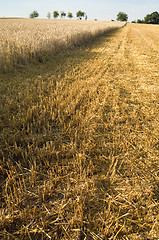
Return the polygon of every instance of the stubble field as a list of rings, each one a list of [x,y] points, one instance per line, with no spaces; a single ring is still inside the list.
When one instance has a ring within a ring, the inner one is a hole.
[[[113,30],[82,47],[61,52],[47,62],[27,66],[20,71],[0,75],[1,92],[0,147],[0,239],[44,239],[113,240],[117,239],[126,240],[157,240],[159,236],[159,99],[159,26],[150,25],[128,24],[122,28]]]

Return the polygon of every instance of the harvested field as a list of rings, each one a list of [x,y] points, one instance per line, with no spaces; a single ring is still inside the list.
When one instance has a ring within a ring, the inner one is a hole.
[[[79,48],[59,53],[56,58],[42,64],[26,67],[20,72],[0,75],[1,92],[0,147],[0,239],[53,239],[62,240],[66,239],[91,240],[137,240],[159,240],[159,98],[159,42],[158,38],[159,26],[132,24],[127,24],[126,26],[111,32],[84,47]]]
[[[37,62],[43,62],[47,60],[55,55],[61,51],[64,51],[68,49],[83,45],[90,40],[111,30],[122,26],[126,23],[113,22],[99,21],[89,21],[67,20],[55,20],[33,19],[0,19],[0,71],[4,73],[12,71],[18,67],[22,67],[30,63]]]

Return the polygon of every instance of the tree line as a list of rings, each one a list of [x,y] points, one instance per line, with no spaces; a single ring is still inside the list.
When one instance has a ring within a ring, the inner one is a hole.
[[[72,18],[74,17],[72,13],[70,12],[69,11],[66,15],[66,12],[62,11],[60,13],[57,11],[53,11],[53,18],[56,19],[57,19],[60,15],[61,19],[66,17],[67,14],[67,17],[71,19]],[[126,21],[128,20],[128,16],[127,14],[123,12],[119,12],[117,15],[117,21]],[[87,20],[87,16],[86,13],[80,10],[76,13],[76,17],[81,20],[82,18],[86,18],[84,19]],[[29,16],[31,18],[35,18],[39,17],[39,13],[38,12],[34,10]],[[50,19],[52,17],[51,12],[48,12],[47,14],[47,18]],[[95,20],[97,20],[96,18]]]
[[[137,21],[132,21],[132,23],[138,23],[153,24],[159,24],[159,13],[156,11],[150,14],[147,14],[144,18],[143,20],[139,19],[135,20]],[[128,15],[127,14],[123,12],[119,12],[117,16],[117,20],[120,21],[126,21],[126,23],[128,19]]]
[[[156,10],[155,12],[146,15],[143,20],[139,19],[131,22],[133,23],[137,23],[154,24],[159,24],[159,14]],[[52,15],[55,20],[56,19],[60,16],[61,18],[65,18],[66,16],[70,19],[74,17],[72,13],[70,12],[67,13],[67,14],[63,11],[62,11],[59,13],[58,11],[54,11],[52,14],[49,12],[48,11],[47,17],[49,20]],[[119,21],[128,21],[128,15],[124,12],[118,12],[116,20]],[[86,21],[87,20],[87,16],[86,13],[80,10],[76,13],[76,17],[81,20],[83,17]],[[39,13],[37,11],[33,11],[30,15],[30,18],[35,18],[39,16]],[[114,21],[113,19],[112,21]]]
[[[74,17],[72,13],[70,12],[69,11],[66,15],[66,12],[62,11],[60,13],[57,11],[53,11],[52,15],[51,12],[48,12],[47,14],[47,18],[49,19],[53,16],[54,19],[56,19],[60,16],[61,18],[65,18],[66,16],[70,19],[72,19]],[[81,20],[83,17],[86,21],[87,19],[87,17],[86,13],[80,10],[76,13],[76,17]],[[39,17],[39,13],[38,12],[34,10],[29,16],[31,18],[35,18]]]
[[[143,20],[139,19],[135,20],[137,21],[132,21],[132,23],[137,23],[152,24],[159,24],[159,13],[156,11],[150,14],[147,14],[144,18]]]

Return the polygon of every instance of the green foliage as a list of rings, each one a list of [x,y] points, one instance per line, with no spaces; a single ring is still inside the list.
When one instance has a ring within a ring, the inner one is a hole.
[[[51,14],[52,13],[48,12],[47,17],[49,20],[51,18]]]
[[[143,20],[139,19],[137,19],[137,23],[143,23]]]
[[[126,23],[128,19],[128,15],[127,14],[123,12],[119,12],[117,15],[117,21],[126,21]]]
[[[154,24],[159,24],[159,13],[156,11],[155,13],[154,11],[151,15],[151,23]]]
[[[144,18],[143,20],[139,19],[137,19],[137,23],[153,24],[159,24],[159,13],[156,11],[150,14],[147,14]]]
[[[66,15],[66,14],[63,10],[61,13],[61,18],[65,17]]]
[[[85,12],[82,12],[81,10],[76,13],[77,19],[78,17],[81,21],[82,17],[86,16],[85,15]]]
[[[156,11],[150,14],[147,14],[144,19],[144,23],[149,24],[159,24],[159,13]]]
[[[39,14],[38,12],[34,10],[29,16],[31,18],[36,18],[40,15]]]
[[[148,24],[149,22],[150,24],[151,19],[150,21],[151,17],[151,16],[152,15],[148,14],[144,17],[144,23]]]
[[[67,17],[71,19],[72,17],[73,19],[73,14],[70,12],[69,11]]]
[[[53,17],[56,18],[58,18],[59,14],[58,11],[54,11],[53,13]]]

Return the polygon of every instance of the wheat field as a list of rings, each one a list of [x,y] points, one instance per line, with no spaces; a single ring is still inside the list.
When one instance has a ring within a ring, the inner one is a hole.
[[[159,78],[159,42],[158,38],[159,26],[152,25],[128,24],[123,27],[110,31],[84,46],[59,52],[55,57],[45,62],[31,64],[15,72],[0,75],[1,102],[0,109],[1,116],[0,123],[0,239],[17,239],[94,240],[159,240],[159,234]]]
[[[125,24],[117,22],[95,21],[89,21],[67,20],[57,20],[35,19],[0,19],[0,71],[5,73],[9,71],[13,70],[18,67],[22,67],[32,62],[43,62],[59,52],[85,44],[89,40],[102,34],[110,29],[120,27]]]

